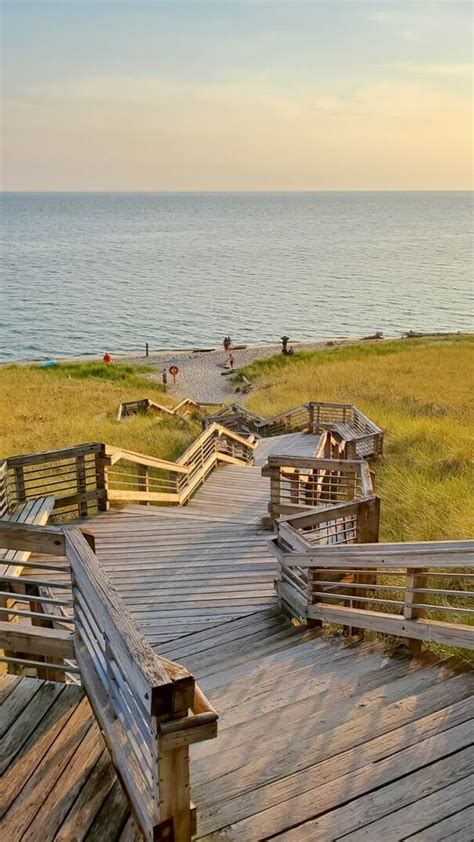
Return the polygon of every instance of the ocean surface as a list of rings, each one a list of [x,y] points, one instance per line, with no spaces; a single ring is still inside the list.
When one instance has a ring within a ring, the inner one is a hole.
[[[110,194],[2,194],[1,199],[2,272],[0,286],[0,359],[39,358],[143,349],[147,340],[152,348],[215,347],[229,333],[235,343],[257,344],[277,341],[284,332],[295,340],[366,334],[379,330],[392,337],[406,330],[461,331],[473,329],[472,195],[468,193],[385,193],[183,194],[156,193]]]

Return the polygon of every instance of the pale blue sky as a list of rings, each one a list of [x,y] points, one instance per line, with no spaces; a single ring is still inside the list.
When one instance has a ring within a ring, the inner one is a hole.
[[[363,2],[356,0],[221,0],[127,1],[51,0],[3,0],[3,102],[4,122],[3,185],[5,189],[399,189],[468,187],[470,179],[472,4],[455,0]]]

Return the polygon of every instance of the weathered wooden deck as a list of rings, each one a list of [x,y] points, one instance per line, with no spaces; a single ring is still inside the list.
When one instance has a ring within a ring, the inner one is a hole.
[[[158,653],[188,667],[219,714],[218,738],[191,746],[192,800],[198,805],[197,838],[211,842],[256,842],[260,840],[417,840],[472,840],[474,774],[472,673],[456,671],[450,662],[440,665],[431,655],[388,657],[379,643],[351,644],[293,626],[278,609],[273,584],[277,563],[266,547],[269,535],[261,526],[269,498],[269,481],[260,472],[269,455],[313,455],[318,437],[294,434],[261,441],[256,452],[257,467],[219,466],[185,508],[130,506],[98,515],[87,524],[95,536],[97,556],[142,632]],[[1,678],[3,701],[1,744],[4,778],[1,812],[6,840],[133,842],[139,836],[88,701],[80,688],[9,676]]]
[[[191,747],[192,799],[199,805],[197,838],[215,842],[235,840],[250,842],[271,838],[290,840],[402,840],[472,840],[472,796],[474,776],[472,677],[457,673],[428,659],[388,658],[377,644],[349,646],[295,630],[276,610],[268,609],[243,619],[229,621],[209,631],[188,636],[166,648],[166,653],[193,668],[202,687],[219,710],[219,738]],[[1,757],[4,775],[1,803],[5,841],[35,840],[63,842],[133,840],[139,838],[94,717],[81,688],[5,675],[0,681],[3,698]]]
[[[130,505],[104,513],[91,520],[88,527],[96,539],[96,552],[109,577],[145,636],[159,653],[164,643],[276,605],[277,599],[273,585],[277,564],[268,549],[268,532],[262,528],[262,519],[266,516],[269,498],[269,479],[261,476],[261,468],[270,454],[311,456],[315,451],[320,437],[296,432],[261,441],[256,450],[256,466],[224,465],[210,475],[205,483],[185,507],[162,507]]]

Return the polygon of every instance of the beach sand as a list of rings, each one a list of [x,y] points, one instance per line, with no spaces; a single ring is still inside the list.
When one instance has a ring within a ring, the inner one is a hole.
[[[117,361],[148,365],[156,369],[156,373],[146,375],[149,379],[162,381],[162,371],[165,367],[168,372],[167,393],[178,398],[186,397],[205,402],[220,402],[229,401],[235,393],[235,386],[223,372],[229,371],[228,355],[222,348],[207,352],[199,351],[151,352],[149,356],[134,354],[121,355],[114,357]],[[233,351],[235,370],[247,365],[256,360],[270,357],[277,353],[281,353],[281,343],[273,345],[249,346],[244,349]],[[326,340],[291,342],[295,350],[316,350],[336,345],[350,344],[361,340],[356,337]],[[179,370],[175,385],[168,369],[175,364]]]

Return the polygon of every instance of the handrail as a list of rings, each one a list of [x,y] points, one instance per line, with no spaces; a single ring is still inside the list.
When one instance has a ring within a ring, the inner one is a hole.
[[[158,413],[176,417],[177,416],[185,420],[188,413],[187,409],[201,410],[207,408],[212,408],[220,406],[220,404],[214,403],[198,402],[188,398],[182,399],[178,404],[171,408],[158,403],[148,398],[133,400],[135,401],[121,402],[118,406],[116,420],[121,421],[123,417],[127,417],[144,412],[150,409]]]
[[[144,637],[108,578],[91,545],[92,539],[76,527],[59,528],[24,526],[0,520],[0,543],[6,547],[25,549],[58,557],[57,565],[39,558],[27,566],[42,570],[40,587],[32,588],[28,579],[16,578],[15,592],[23,583],[26,591],[21,600],[37,609],[21,612],[20,621],[42,618],[42,625],[49,623],[50,628],[41,628],[21,622],[0,622],[0,645],[7,651],[1,660],[17,668],[36,669],[38,676],[64,681],[64,674],[79,675],[103,734],[113,762],[127,794],[140,830],[148,842],[166,838],[189,842],[193,834],[195,817],[189,794],[189,744],[216,737],[218,715],[186,668],[155,653]],[[63,615],[38,611],[41,605],[64,604],[52,595],[58,587],[67,588],[72,597],[69,630],[65,629]],[[51,571],[71,574],[69,585],[47,577]]]
[[[172,470],[178,473],[186,474],[188,471],[186,467],[180,465],[179,461],[173,462],[153,457],[140,453],[109,445],[105,445],[106,450],[106,454],[111,456],[111,460],[110,464],[113,465],[121,459],[150,467],[159,469]]]
[[[316,457],[286,456],[270,456],[261,474],[270,478],[270,496],[269,511],[270,517],[274,520],[282,515],[290,515],[295,512],[320,506],[346,502],[358,499],[373,497],[374,493],[372,479],[368,465],[364,460],[331,459]]]
[[[62,449],[7,458],[0,480],[0,507],[4,500],[3,514],[28,499],[49,495],[55,498],[55,518],[83,517],[108,508],[111,502],[146,502],[183,504],[219,462],[224,461],[247,465],[253,461],[254,440],[240,435],[214,422],[199,436],[175,462],[161,459],[111,445],[95,442]]]
[[[283,605],[294,615],[312,623],[329,622],[404,637],[414,651],[418,651],[423,641],[474,649],[474,626],[466,623],[465,618],[474,617],[474,610],[468,603],[474,596],[464,585],[474,580],[474,541],[415,542],[384,544],[378,543],[378,499],[374,497],[334,505],[322,506],[278,519],[276,524],[277,536],[269,545],[279,564],[278,591]]]
[[[256,445],[255,441],[251,441],[233,431],[229,430],[224,426],[214,421],[206,430],[204,430],[197,438],[175,462],[179,465],[186,465],[197,450],[216,432],[248,448],[255,449]]]

